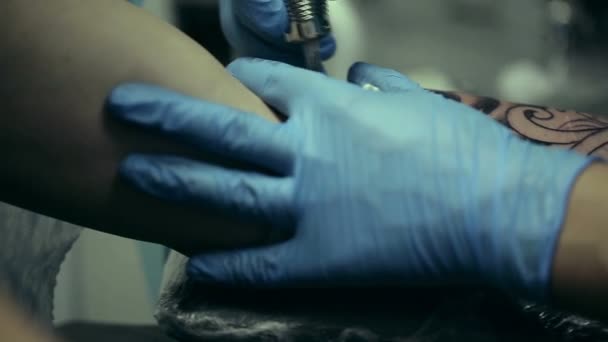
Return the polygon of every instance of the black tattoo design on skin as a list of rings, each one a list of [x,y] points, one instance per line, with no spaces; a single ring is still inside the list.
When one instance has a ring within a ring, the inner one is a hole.
[[[432,90],[433,92],[451,100],[466,104],[492,117],[516,133],[523,139],[539,144],[571,149],[583,154],[597,156],[608,161],[608,117],[606,118],[582,112],[557,109],[541,106],[518,104],[503,102],[493,98],[452,92]]]
[[[559,146],[575,150],[586,155],[593,155],[608,159],[608,120],[586,113],[553,109],[541,106],[521,105],[513,105],[506,110],[506,119],[510,128],[515,132],[531,141],[543,144]]]
[[[473,104],[472,106],[476,109],[488,115],[495,111],[500,105],[500,101],[496,99],[488,97],[479,97],[478,101]]]
[[[467,104],[480,111],[488,115],[495,111],[499,107],[501,102],[499,100],[489,97],[475,96],[475,100],[472,104],[467,103]],[[432,91],[435,93],[441,95],[446,99],[453,100],[459,102],[464,103],[462,97],[458,94],[452,92],[440,91]]]
[[[455,93],[451,92],[434,90],[431,90],[431,92],[435,93],[442,96],[447,99],[459,102],[462,102],[462,100],[461,96]]]

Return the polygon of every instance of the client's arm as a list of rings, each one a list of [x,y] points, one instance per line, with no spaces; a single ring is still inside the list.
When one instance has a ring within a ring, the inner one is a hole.
[[[158,84],[209,100],[230,105],[271,118],[271,111],[227,73],[206,51],[175,29],[122,0],[69,0],[35,1],[5,0],[0,2],[0,152],[2,158],[0,170],[0,200],[65,220],[118,235],[165,244],[186,253],[196,249],[222,247],[261,242],[265,237],[263,229],[239,225],[198,208],[185,208],[155,199],[131,189],[117,178],[118,162],[130,152],[160,152],[183,153],[187,151],[161,138],[110,120],[103,111],[104,100],[112,88],[121,82],[136,81]]]
[[[608,322],[608,293],[606,289],[608,285],[608,212],[605,207],[608,200],[608,166],[599,164],[592,167],[581,176],[573,190],[566,220],[553,264],[553,290],[556,303],[568,309],[583,312]]]

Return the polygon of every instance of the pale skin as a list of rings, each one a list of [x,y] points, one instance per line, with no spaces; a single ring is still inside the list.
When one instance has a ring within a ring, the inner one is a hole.
[[[267,232],[261,227],[252,227],[193,208],[183,208],[137,193],[117,178],[117,169],[120,162],[130,152],[165,152],[192,155],[191,151],[149,134],[113,121],[103,111],[104,100],[113,87],[123,82],[144,82],[157,84],[201,98],[229,105],[275,120],[273,112],[235,80],[203,49],[177,30],[121,0],[71,0],[35,1],[5,0],[0,2],[0,101],[3,113],[0,117],[0,146],[4,167],[0,168],[0,200],[48,215],[110,233],[164,244],[185,253],[211,248],[233,247],[263,243]],[[596,165],[587,170],[576,183],[554,267],[555,298],[562,306],[585,310],[608,319],[605,285],[608,281],[607,261],[600,252],[607,237],[602,228],[608,226],[608,213],[600,208],[608,196],[606,166]],[[3,314],[13,312],[10,306],[0,305]],[[1,321],[0,332],[11,324]],[[583,259],[588,267],[580,267]]]

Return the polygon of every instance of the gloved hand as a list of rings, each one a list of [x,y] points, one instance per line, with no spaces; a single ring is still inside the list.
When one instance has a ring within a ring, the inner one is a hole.
[[[298,66],[304,66],[304,58],[301,46],[285,42],[284,34],[288,31],[289,21],[287,11],[283,0],[223,0],[219,2],[222,28],[227,39],[236,52],[242,56],[263,58],[287,63]],[[320,40],[321,50],[321,56],[323,60],[329,59],[336,51],[336,41],[331,34]]]
[[[198,281],[237,286],[274,287],[280,286],[405,285],[460,283],[501,287],[521,296],[542,299],[548,292],[552,259],[573,181],[591,160],[571,152],[542,147],[520,140],[499,124],[471,108],[424,90],[395,72],[363,64],[353,66],[349,78],[353,83],[373,83],[388,92],[365,91],[362,87],[275,62],[246,59],[233,62],[228,69],[253,92],[290,119],[280,125],[228,107],[206,102],[148,85],[124,85],[115,89],[109,99],[109,108],[120,118],[156,130],[196,147],[257,166],[266,172],[243,171],[172,156],[133,155],[124,161],[121,174],[142,190],[165,199],[215,208],[267,223],[277,230],[293,230],[295,234],[288,242],[259,248],[202,254],[189,260],[188,274]]]

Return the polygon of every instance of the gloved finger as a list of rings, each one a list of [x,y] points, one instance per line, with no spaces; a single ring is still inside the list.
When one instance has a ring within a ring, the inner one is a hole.
[[[351,84],[333,79],[323,74],[272,61],[248,58],[240,58],[228,65],[228,70],[241,82],[265,102],[285,115],[292,115],[291,107],[306,105],[316,105],[324,98],[331,98],[335,101],[349,101],[356,95],[348,96],[348,90],[352,88],[353,92],[358,92],[362,89]]]
[[[301,47],[295,44],[290,44],[285,41],[285,34],[288,30],[289,24],[289,19],[284,0],[227,0],[220,2],[220,10],[222,16],[234,16],[236,20],[223,20],[224,23],[235,22],[241,25],[241,28],[251,32],[254,36],[271,43],[276,46],[282,47],[301,55]],[[333,35],[329,34],[320,40],[320,55],[323,60],[329,59],[335,54],[336,48],[336,41]],[[224,27],[225,32],[230,27]],[[280,59],[282,62],[288,60]]]
[[[288,282],[287,267],[294,263],[289,257],[292,242],[287,242],[282,244],[265,247],[253,248],[231,252],[198,255],[189,260],[186,270],[189,277],[194,280],[202,283],[235,287],[271,288],[285,286]]]
[[[359,62],[352,65],[349,70],[347,78],[349,82],[363,87],[371,85],[379,89],[384,92],[401,92],[410,90],[421,89],[420,85],[395,70],[381,67],[366,63]]]
[[[259,36],[267,39],[271,39],[277,42],[284,42],[284,33],[288,31],[289,21],[288,13],[285,5],[284,0],[226,0],[222,6],[230,6],[237,19],[247,28]]]
[[[144,127],[156,129],[165,134],[202,149],[260,166],[281,174],[289,172],[293,164],[291,141],[281,129],[280,124],[270,122],[256,115],[239,111],[235,109],[197,99],[155,86],[139,84],[125,84],[114,88],[108,99],[108,110],[119,118]]]
[[[329,59],[336,53],[337,49],[337,43],[335,38],[333,34],[328,34],[328,35],[321,38],[319,42],[320,46],[320,55],[322,60],[327,60]]]
[[[291,189],[289,179],[273,177],[253,172],[248,172],[228,169],[198,161],[172,156],[159,156],[131,155],[123,161],[120,167],[120,175],[142,191],[159,198],[177,202],[194,204],[219,210],[245,218],[250,218],[271,223],[273,227],[281,228],[286,226]]]
[[[288,45],[281,39],[277,37],[271,39],[255,32],[244,24],[241,19],[236,16],[235,11],[235,7],[239,7],[231,0],[228,0],[219,2],[222,29],[226,37],[237,53],[266,59],[282,61],[294,65],[304,65],[304,55],[300,54],[297,46],[292,46]],[[259,21],[263,23],[267,21],[262,18]],[[270,21],[275,23],[278,21],[270,19]],[[276,30],[283,30],[282,26]]]

